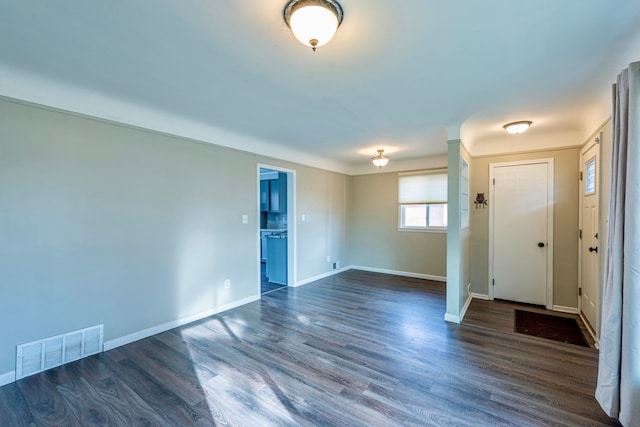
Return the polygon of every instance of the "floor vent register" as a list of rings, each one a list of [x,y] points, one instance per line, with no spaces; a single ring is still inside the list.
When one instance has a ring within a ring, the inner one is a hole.
[[[16,365],[16,380],[95,354],[103,352],[103,324],[91,327],[17,346]]]

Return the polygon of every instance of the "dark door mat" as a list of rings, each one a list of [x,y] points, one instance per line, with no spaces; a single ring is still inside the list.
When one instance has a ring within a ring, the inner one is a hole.
[[[576,319],[526,311],[515,309],[515,332],[572,344],[589,347],[583,335]]]

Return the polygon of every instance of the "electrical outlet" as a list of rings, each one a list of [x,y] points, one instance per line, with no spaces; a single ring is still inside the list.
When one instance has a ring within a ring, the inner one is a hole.
[[[332,269],[335,270],[337,269],[337,262],[333,262]]]
[[[226,279],[224,282],[224,289],[230,289],[230,279]]]
[[[302,222],[306,221],[306,215],[304,214],[301,215],[301,220]]]
[[[329,254],[327,257],[327,263],[331,262],[331,258]]]

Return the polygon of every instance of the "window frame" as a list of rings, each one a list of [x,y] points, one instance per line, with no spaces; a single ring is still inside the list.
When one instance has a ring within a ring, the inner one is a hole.
[[[448,225],[444,226],[432,226],[428,224],[429,218],[429,210],[431,206],[444,206],[448,211],[448,204],[446,200],[444,203],[426,202],[400,202],[400,194],[398,198],[398,231],[403,232],[408,232],[447,233]],[[403,224],[406,216],[404,210],[404,206],[426,206],[425,218],[426,226],[407,226]],[[439,169],[419,171],[407,173],[398,173],[398,188],[400,193],[400,182],[402,176],[428,175],[433,174],[443,175],[447,176],[447,170],[440,168]]]
[[[470,196],[469,198],[470,188],[469,177],[470,167],[467,161],[463,157],[462,161],[462,165],[460,173],[460,229],[468,229],[470,226]]]
[[[433,203],[407,203],[405,204],[398,204],[398,231],[405,232],[416,232],[439,233],[446,233],[448,229],[448,226],[430,226],[428,225],[424,227],[416,226],[403,226],[403,206],[427,206],[426,219],[428,223],[429,212],[428,211],[430,205],[443,205],[449,208],[447,203],[442,204],[442,203],[437,204]]]

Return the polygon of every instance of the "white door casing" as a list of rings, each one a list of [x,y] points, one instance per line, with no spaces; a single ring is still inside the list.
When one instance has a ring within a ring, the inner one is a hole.
[[[598,251],[600,250],[598,240],[599,198],[599,168],[599,154],[600,146],[597,137],[593,144],[585,146],[581,153],[580,207],[580,224],[579,255],[579,281],[581,289],[581,295],[579,299],[580,310],[594,332],[597,325],[597,308],[599,303],[598,286]]]
[[[297,194],[296,187],[297,183],[296,176],[296,170],[266,164],[258,163],[256,168],[257,172],[257,230],[260,230],[260,169],[269,169],[287,174],[287,268],[287,282],[288,286],[297,286],[297,223],[296,218]],[[257,294],[260,295],[261,281],[260,263],[261,237],[258,231],[257,246]]]
[[[528,161],[490,164],[489,220],[489,297],[541,305],[551,309],[553,304],[553,158]]]

